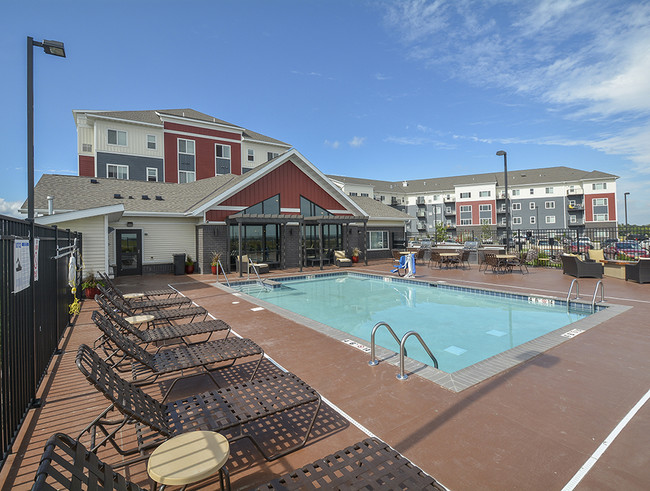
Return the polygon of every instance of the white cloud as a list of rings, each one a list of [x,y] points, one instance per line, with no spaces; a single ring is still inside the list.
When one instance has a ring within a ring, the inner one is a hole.
[[[336,141],[332,141],[326,140],[324,142],[325,145],[330,147],[334,149],[338,149],[340,145],[340,142],[335,140]]]
[[[376,73],[374,76],[375,79],[381,81],[388,80],[391,78],[387,76],[380,73]]]
[[[348,142],[350,146],[357,148],[363,145],[366,139],[365,137],[354,136],[349,142]]]
[[[0,197],[0,214],[7,215],[13,217],[20,218],[24,218],[26,217],[17,211],[21,207],[22,203],[17,201],[15,202],[7,201]]]

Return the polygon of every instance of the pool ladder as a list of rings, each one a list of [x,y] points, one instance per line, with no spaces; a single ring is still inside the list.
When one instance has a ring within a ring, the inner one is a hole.
[[[230,285],[225,269],[222,264],[220,260],[220,258],[217,262],[217,283],[218,281],[218,277],[219,271],[220,269],[223,273],[227,286],[230,287]]]
[[[596,299],[599,289],[600,291],[600,302],[604,302],[604,286],[601,279],[596,284],[591,303],[592,308],[592,312],[595,311]],[[571,293],[573,292],[574,283],[576,288],[576,293],[574,299],[576,301],[579,297],[579,283],[577,278],[572,280],[566,299],[567,311],[569,310]]]
[[[433,362],[435,368],[438,368],[438,362],[420,335],[414,331],[407,332],[400,340],[390,326],[390,325],[385,322],[378,322],[373,328],[371,334],[371,349],[369,365],[374,366],[379,363],[375,356],[375,336],[376,332],[381,326],[385,326],[394,339],[400,346],[400,350],[399,354],[400,358],[400,373],[397,375],[397,379],[401,380],[405,380],[409,377],[405,373],[405,358],[406,352],[405,343],[410,336],[415,336],[428,354]]]
[[[260,286],[267,292],[272,290],[272,287],[266,284],[260,277],[256,267],[255,264],[249,261],[248,279],[250,279],[250,269],[252,269],[254,273],[257,278],[257,284]]]

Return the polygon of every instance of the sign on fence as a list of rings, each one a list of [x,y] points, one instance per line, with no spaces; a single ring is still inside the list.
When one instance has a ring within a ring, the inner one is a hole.
[[[17,293],[29,287],[30,285],[30,276],[32,269],[30,255],[29,240],[22,240],[16,239],[14,242],[14,288],[13,293]]]

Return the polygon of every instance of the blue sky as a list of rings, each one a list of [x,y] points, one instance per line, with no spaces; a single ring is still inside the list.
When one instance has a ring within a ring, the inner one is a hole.
[[[64,41],[68,58],[56,58],[34,49],[36,180],[44,173],[77,174],[76,135],[72,109],[126,110],[191,108],[290,143],[325,173],[390,180],[417,179],[502,170],[503,162],[495,151],[507,150],[509,170],[561,165],[618,174],[619,221],[623,220],[623,192],[628,192],[628,222],[650,224],[650,2],[551,0],[534,2],[514,0],[277,1],[58,1],[31,0],[27,2],[3,2],[0,11],[2,90],[5,113],[0,122],[6,152],[0,160],[0,213],[7,213],[26,198],[26,37]]]

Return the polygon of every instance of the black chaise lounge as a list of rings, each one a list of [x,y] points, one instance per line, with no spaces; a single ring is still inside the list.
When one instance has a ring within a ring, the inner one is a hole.
[[[422,490],[444,491],[445,488],[386,444],[374,438],[370,438],[300,468],[257,488],[257,491],[275,491],[316,489],[343,490]]]
[[[77,366],[91,384],[112,403],[79,434],[78,441],[87,432],[91,437],[91,451],[109,443],[122,455],[146,454],[147,450],[176,435],[195,430],[218,431],[232,442],[248,437],[268,461],[274,460],[304,446],[310,434],[321,404],[320,395],[296,376],[290,373],[280,373],[216,390],[189,396],[172,402],[158,401],[135,385],[123,379],[89,347],[83,344],[78,349],[76,360]],[[287,429],[277,422],[281,413],[286,413],[294,410],[300,412],[304,437],[294,445],[271,454],[264,451],[252,431],[244,432],[250,423],[272,417],[273,429],[265,432],[268,437],[282,439],[286,434]],[[138,447],[127,449],[122,448],[116,435],[124,426],[135,424]],[[123,419],[108,419],[114,409],[123,415]],[[305,412],[310,406],[314,407],[311,418]],[[98,429],[101,435],[98,442],[96,438]]]
[[[99,285],[98,288],[104,295],[109,295],[114,297],[134,311],[144,312],[148,310],[153,310],[177,306],[186,306],[192,303],[191,298],[180,296],[173,298],[149,299],[143,299],[140,297],[130,297],[127,293],[127,297],[118,290],[113,288],[108,285]]]
[[[115,472],[112,467],[100,460],[95,453],[90,452],[80,443],[68,435],[61,433],[57,433],[48,438],[35,478],[32,491],[52,491],[61,489],[72,490],[91,490],[140,491],[145,489],[136,484],[126,480],[122,475]]]
[[[603,278],[603,264],[599,262],[587,262],[580,260],[580,258],[572,255],[562,254],[561,258],[563,270],[563,274],[567,274],[579,278],[587,277],[598,278]]]
[[[626,278],[625,276],[626,281],[630,280],[635,281],[639,283],[650,283],[650,258],[640,258],[636,263],[632,264],[626,264]]]
[[[162,289],[149,290],[145,291],[136,293],[126,293],[126,295],[135,296],[142,296],[142,298],[151,299],[155,299],[155,297],[161,297],[159,296],[170,298],[179,296],[179,291],[175,289],[171,288],[164,288]],[[110,288],[119,292],[124,295],[125,293],[118,289],[114,282],[110,278],[107,274],[103,273],[97,273],[104,284]]]
[[[226,332],[226,339],[230,332],[231,328],[228,324],[221,320],[217,319],[212,319],[196,322],[175,325],[173,324],[164,325],[149,329],[140,329],[135,325],[129,322],[107,301],[103,295],[98,295],[95,299],[104,312],[106,316],[124,332],[136,338],[141,343],[147,344],[156,342],[176,340],[178,343],[193,344],[188,338],[197,335],[208,334],[208,338],[201,341],[208,341],[214,332]]]
[[[123,365],[124,361],[130,362],[133,382],[139,384],[155,382],[160,375],[172,373],[197,368],[203,369],[218,388],[219,385],[208,367],[229,362],[227,366],[231,366],[237,359],[260,355],[259,360],[249,379],[254,378],[264,356],[264,350],[251,340],[246,338],[232,337],[188,345],[180,345],[172,347],[160,348],[154,353],[150,353],[129,339],[113,326],[110,320],[96,310],[92,314],[92,319],[98,328],[108,337],[113,348],[113,352],[107,360],[113,366],[117,368]],[[167,389],[168,393],[180,379],[193,376],[193,374],[189,374],[176,378]]]

